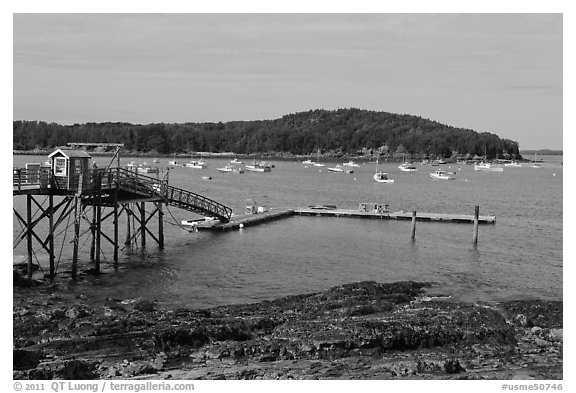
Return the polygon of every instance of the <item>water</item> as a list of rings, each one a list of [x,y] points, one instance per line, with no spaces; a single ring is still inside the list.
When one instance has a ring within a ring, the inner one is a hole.
[[[165,224],[165,249],[161,251],[149,236],[146,249],[136,248],[120,252],[120,269],[112,268],[112,247],[103,240],[104,261],[102,265],[106,274],[100,277],[87,277],[76,285],[75,290],[88,294],[91,299],[111,297],[153,299],[166,306],[206,307],[224,304],[253,302],[287,295],[319,291],[336,285],[363,280],[389,281],[406,280],[433,281],[440,288],[465,301],[499,300],[517,298],[562,299],[562,196],[563,170],[561,156],[546,156],[545,168],[537,169],[525,164],[520,168],[506,168],[503,173],[475,172],[473,166],[453,164],[443,166],[447,170],[457,172],[455,181],[434,181],[428,176],[435,168],[420,165],[416,174],[397,170],[398,163],[384,163],[379,166],[396,180],[396,184],[380,184],[372,181],[374,164],[361,165],[353,174],[331,173],[325,168],[305,167],[298,161],[276,161],[272,173],[219,174],[216,169],[230,160],[208,159],[208,169],[176,168],[170,171],[170,184],[210,197],[233,208],[236,213],[243,213],[247,199],[253,199],[261,206],[280,209],[317,204],[334,204],[341,208],[357,209],[358,202],[388,203],[391,210],[473,214],[475,205],[480,205],[480,215],[496,215],[497,224],[480,226],[478,248],[472,246],[473,225],[417,222],[416,243],[410,240],[411,222],[334,218],[294,217],[226,233],[189,233],[178,225],[182,219],[194,218],[193,214],[171,207],[165,210],[165,219],[174,225]],[[56,240],[57,256],[64,239],[59,270],[69,269],[72,249],[70,232],[65,240],[62,233]],[[15,156],[14,166],[23,166],[25,162],[42,162],[46,157]],[[86,235],[82,239],[82,267],[88,267],[89,242]],[[14,197],[14,205],[21,212],[25,211],[25,197]],[[14,251],[16,261],[26,254],[24,241]],[[109,158],[95,158],[101,168],[107,164]],[[47,256],[39,252],[38,259],[47,267]],[[14,237],[22,229],[14,219]],[[150,220],[151,229],[155,234],[157,218]],[[170,159],[161,159],[160,167],[165,167]],[[111,234],[110,222],[102,227]],[[202,180],[202,176],[213,176],[211,181]],[[120,237],[124,238],[122,217]]]

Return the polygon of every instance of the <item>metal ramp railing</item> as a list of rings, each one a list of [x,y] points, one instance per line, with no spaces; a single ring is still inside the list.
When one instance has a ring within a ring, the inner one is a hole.
[[[196,213],[208,216],[216,217],[224,222],[228,222],[232,215],[232,209],[218,202],[187,190],[168,185],[164,182],[158,179],[125,169],[121,168],[112,170],[118,170],[117,178],[119,188],[123,190],[146,196],[159,196],[163,198],[166,204]]]

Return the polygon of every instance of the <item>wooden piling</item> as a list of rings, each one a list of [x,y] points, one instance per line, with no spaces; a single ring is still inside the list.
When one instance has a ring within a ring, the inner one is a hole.
[[[72,270],[71,274],[73,279],[76,279],[77,271],[77,267],[79,246],[79,242],[80,222],[82,214],[81,212],[82,208],[81,207],[81,200],[79,196],[74,197],[75,200],[74,205],[75,203],[74,212],[74,228],[73,251],[72,266]]]
[[[98,274],[100,271],[100,266],[101,244],[101,225],[102,217],[101,219],[102,205],[101,177],[101,175],[99,172],[96,177],[97,185],[97,196],[95,201],[96,207],[96,229],[95,236],[96,234],[95,247],[95,270]]]
[[[158,218],[159,244],[159,248],[162,249],[164,248],[164,243],[163,222],[163,218],[162,201],[157,202],[158,210]]]
[[[53,219],[54,213],[53,196],[51,193],[49,196],[49,212],[48,216],[49,224],[48,246],[49,254],[49,276],[52,280],[55,276],[55,263],[54,240],[54,226]]]
[[[145,206],[145,202],[140,202],[140,208],[141,206],[140,213],[140,221],[141,241],[141,246],[145,248],[146,242],[146,225]]]
[[[413,211],[412,214],[412,220],[411,235],[411,239],[414,240],[415,240],[416,232],[416,216],[417,212],[415,211]]]
[[[130,245],[131,243],[131,237],[130,218],[130,204],[126,204],[128,205],[124,205],[125,209],[126,217],[126,225],[127,223],[126,230],[126,234],[125,245]]]
[[[32,205],[32,195],[27,195],[27,234],[26,232],[27,240],[27,258],[28,256],[27,265],[27,277],[30,282],[32,281],[32,259],[33,255],[32,242],[32,211],[31,213]]]
[[[478,239],[478,234],[479,214],[479,206],[475,206],[474,221],[474,230],[473,241],[474,245],[477,245]]]
[[[119,216],[118,211],[118,192],[117,187],[114,191],[113,222],[114,230],[113,238],[114,244],[113,243],[114,251],[113,258],[115,268],[116,266],[117,268],[118,260],[118,251],[119,247],[118,242],[118,220]]]
[[[96,231],[96,214],[97,216],[96,210],[95,195],[93,192],[92,197],[92,221],[90,226],[91,232],[91,239],[90,260],[94,261],[95,257],[95,253]]]

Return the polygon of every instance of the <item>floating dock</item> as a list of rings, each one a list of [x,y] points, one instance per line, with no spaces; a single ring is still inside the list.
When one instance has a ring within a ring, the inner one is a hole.
[[[290,217],[294,215],[295,211],[291,209],[287,210],[271,210],[261,213],[247,214],[236,216],[232,216],[229,222],[223,223],[218,220],[201,222],[196,225],[196,228],[200,231],[206,230],[217,231],[225,231],[237,229],[247,226],[252,226],[286,217]]]
[[[347,209],[297,208],[298,209],[280,210],[272,210],[260,213],[247,214],[236,216],[232,216],[229,222],[223,223],[217,220],[198,223],[196,228],[201,231],[224,231],[238,229],[249,226],[252,226],[295,215],[321,217],[361,218],[366,219],[399,220],[412,220],[413,212],[370,212]],[[416,221],[456,223],[474,223],[474,215],[452,214],[416,212]],[[494,224],[496,220],[496,216],[479,216],[478,221],[479,224]]]
[[[306,209],[295,209],[294,214],[306,216],[333,217],[358,218],[379,219],[404,220],[412,220],[412,212],[406,212],[402,211],[398,212],[368,212],[355,210],[337,209],[314,209],[308,208]],[[437,213],[417,212],[416,217],[417,221],[441,222],[464,223],[474,223],[474,215],[452,214]],[[485,224],[489,223],[493,224],[496,220],[496,216],[479,216],[479,223]]]

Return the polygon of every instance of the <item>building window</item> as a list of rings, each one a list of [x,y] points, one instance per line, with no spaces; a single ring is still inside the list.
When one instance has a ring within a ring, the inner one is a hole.
[[[60,176],[65,177],[66,175],[66,159],[64,158],[55,158],[54,164],[54,168],[55,176]]]

